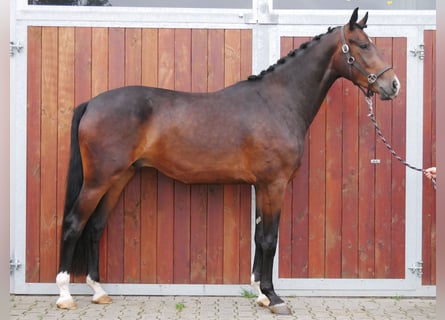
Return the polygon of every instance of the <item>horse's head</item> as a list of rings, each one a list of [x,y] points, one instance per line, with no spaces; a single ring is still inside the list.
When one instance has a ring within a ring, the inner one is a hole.
[[[371,96],[371,92],[379,94],[382,100],[387,100],[395,98],[398,94],[400,89],[400,83],[391,66],[382,60],[380,53],[372,41],[364,31],[368,17],[368,13],[357,23],[358,15],[358,8],[356,8],[353,13],[349,22],[337,30],[340,34],[339,47],[335,55],[333,67],[340,75],[352,81],[363,89],[366,88],[366,94]]]

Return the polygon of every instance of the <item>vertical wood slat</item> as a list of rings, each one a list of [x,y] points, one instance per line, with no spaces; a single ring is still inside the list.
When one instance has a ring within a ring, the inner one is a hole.
[[[124,282],[129,283],[139,283],[141,275],[140,273],[141,229],[141,196],[140,192],[141,182],[141,175],[138,171],[128,183],[123,192],[124,206]],[[125,30],[125,85],[140,85],[142,78],[142,48],[141,29],[137,28],[129,28]]]
[[[325,276],[329,278],[339,278],[341,274],[342,250],[341,226],[342,218],[342,156],[343,152],[342,147],[342,118],[344,110],[343,93],[343,80],[335,82],[329,91],[326,100],[326,162],[326,203],[325,234],[326,247],[325,260]]]
[[[106,91],[108,88],[108,63],[109,41],[108,28],[94,28],[92,31],[92,41],[91,72],[91,91],[92,96],[95,96],[102,92]],[[107,259],[109,255],[105,254],[108,250],[108,226],[106,226],[99,244],[99,273],[102,281],[103,279],[107,279],[108,265]]]
[[[279,273],[280,277],[288,278],[292,278],[292,235],[292,199],[293,189],[292,182],[290,182],[286,191],[283,203],[280,221],[279,234],[279,252],[277,252],[277,259],[279,259]],[[293,49],[293,37],[281,37],[280,42],[280,56],[284,56]]]
[[[212,284],[223,283],[223,242],[224,232],[223,228],[224,224],[224,187],[221,185],[208,185],[208,205],[207,248],[207,283]],[[224,88],[224,30],[218,29],[216,30],[208,30],[208,75],[207,79],[208,83],[207,87],[209,92],[212,92]]]
[[[107,254],[107,275],[106,282],[117,283],[122,283],[124,280],[124,269],[123,265],[124,261],[124,203],[122,195],[115,207],[110,214],[108,221],[108,236],[107,251],[103,254]],[[125,34],[124,29],[118,28],[109,28],[109,44],[108,59],[109,63],[108,70],[108,89],[112,89],[120,87],[125,84]]]
[[[56,252],[57,256],[56,261],[59,262],[61,231],[63,219],[66,183],[67,173],[70,151],[70,140],[71,118],[74,106],[74,67],[75,63],[74,48],[75,31],[72,26],[67,28],[59,28],[59,41],[58,46],[59,50],[58,55],[59,62],[58,73],[58,92],[57,139],[58,141],[57,152],[57,225],[56,230],[57,234],[56,243],[57,247]]]
[[[158,174],[156,170],[152,168],[143,168],[141,171],[141,179],[143,182],[141,185],[141,221],[141,249],[141,283],[156,283],[156,265],[157,247],[157,223],[158,183]],[[157,29],[142,29],[142,39],[142,85],[158,87],[158,39],[159,37]]]
[[[358,230],[359,226],[358,205],[359,175],[358,176],[359,160],[358,162],[359,154],[359,130],[358,126],[359,108],[359,92],[353,84],[349,81],[343,79],[343,90],[344,94],[343,105],[343,119],[342,164],[342,182],[343,186],[342,191],[342,210],[341,235],[342,241],[341,258],[342,264],[341,269],[342,271],[341,278],[354,278],[358,277]]]
[[[423,81],[424,85],[423,116],[423,143],[424,147],[423,156],[423,163],[425,168],[436,166],[436,139],[435,135],[436,129],[436,106],[435,93],[436,51],[436,32],[432,30],[428,30],[424,32],[425,55],[424,60],[424,76]],[[422,258],[423,264],[422,285],[436,285],[436,256],[436,193],[428,179],[424,179],[423,184],[422,222]]]
[[[28,70],[33,73],[33,77],[27,76],[27,94],[28,98],[27,109],[28,116],[27,127],[27,136],[33,139],[27,139],[27,183],[26,238],[26,282],[38,282],[40,278],[40,212],[41,201],[40,197],[41,185],[41,161],[41,153],[40,149],[41,137],[40,111],[41,109],[41,84],[42,42],[42,27],[28,27],[28,54],[27,58]]]
[[[157,256],[157,283],[173,283],[174,238],[174,182],[169,178],[162,174],[158,174],[158,188],[161,192],[158,192],[158,215],[157,219],[158,223]],[[158,86],[162,88],[173,89],[175,84],[174,73],[174,56],[175,52],[174,47],[174,29],[159,29],[159,36],[158,45],[159,49],[158,72]]]
[[[190,185],[175,181],[174,184],[175,188],[174,229],[174,269],[173,273],[174,279],[174,283],[190,283],[190,255],[191,209],[190,205],[191,189]],[[191,72],[192,68],[191,63],[191,29],[176,29],[174,35],[174,66],[175,90],[186,91],[191,91]]]
[[[41,201],[40,242],[40,281],[49,282],[54,281],[54,275],[56,272],[56,242],[57,235],[56,231],[57,205],[56,201],[57,185],[57,119],[58,55],[58,28],[42,27],[42,55],[44,58],[42,64],[42,79],[41,132]]]
[[[392,205],[391,230],[392,247],[391,266],[391,278],[405,278],[405,237],[406,221],[405,214],[406,210],[405,205],[406,167],[394,158],[392,160],[392,172],[391,201]],[[401,91],[395,100],[391,101],[392,121],[392,134],[391,139],[393,147],[406,160],[406,87],[402,85]],[[406,38],[393,38],[392,56],[393,58],[392,63],[394,70],[402,84],[406,83],[407,77],[406,63],[408,50]]]
[[[376,277],[381,278],[389,278],[391,274],[391,256],[392,252],[391,243],[391,210],[392,206],[391,201],[391,181],[392,175],[391,160],[391,155],[381,141],[377,141],[376,146],[376,158],[380,160],[380,164],[376,165],[375,206],[375,233],[376,237],[375,260],[375,267]],[[391,122],[391,108],[386,108],[386,105],[378,99],[376,99],[374,108],[381,130],[386,136],[391,137],[392,133]],[[392,53],[392,38],[377,38],[376,45],[380,50],[383,61],[391,61]]]
[[[224,245],[223,268],[223,283],[239,283],[239,221],[240,217],[239,204],[239,187],[235,185],[224,185]],[[224,84],[226,87],[240,80],[241,63],[240,50],[241,43],[240,40],[240,30],[225,30],[224,62],[225,70],[225,75]]]

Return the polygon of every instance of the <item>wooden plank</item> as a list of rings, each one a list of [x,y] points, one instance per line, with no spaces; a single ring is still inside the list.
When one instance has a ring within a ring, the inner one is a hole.
[[[240,61],[241,59],[240,80],[248,79],[246,78],[252,74],[252,31],[247,29],[245,30],[241,30],[240,38]]]
[[[208,185],[208,210],[207,243],[207,284],[223,284],[223,248],[224,244],[223,240],[224,236],[224,189],[222,185]]]
[[[123,193],[124,193],[124,282],[131,283],[139,283],[141,276],[140,272],[141,258],[140,252],[141,246],[141,207],[140,209],[141,196],[140,192],[141,186],[141,179],[140,172],[137,172],[133,178],[128,183]],[[142,57],[141,28],[127,28],[125,31],[125,85],[140,85],[142,77],[142,65],[141,61]]]
[[[291,278],[304,278],[308,277],[309,245],[309,154],[308,150],[309,146],[309,140],[306,136],[305,143],[305,151],[303,154],[301,161],[301,165],[293,180],[292,211],[292,243]]]
[[[219,90],[223,88],[225,84],[224,79],[224,30],[216,29],[212,29],[208,31],[208,91],[211,92]]]
[[[157,203],[158,193],[157,195],[158,174],[156,170],[151,168],[145,168],[141,170],[141,230],[144,230],[141,233],[141,283],[156,283],[156,267],[157,247]],[[158,83],[158,29],[142,29],[142,85],[157,87]]]
[[[158,45],[159,49],[158,55],[159,59],[158,72],[158,86],[162,88],[170,89],[174,89],[175,82],[174,75],[174,29],[159,29],[159,34]]]
[[[208,80],[207,82],[208,60],[208,31],[204,29],[194,29],[190,32],[192,32],[191,51],[192,49],[191,60],[191,92],[207,92]]]
[[[359,177],[358,200],[358,250],[359,257],[358,268],[359,278],[375,278],[375,220],[375,168],[377,165],[371,164],[371,160],[376,158],[375,151],[375,133],[374,128],[367,115],[369,113],[367,104],[363,99],[359,99],[359,104],[358,108],[359,114],[358,123],[359,133],[358,173]]]
[[[71,121],[74,104],[74,41],[75,37],[74,28],[68,27],[66,28],[59,28],[59,35],[58,58],[59,62],[58,71],[58,96],[57,135],[58,144],[57,149],[57,182],[58,186],[57,199],[57,225],[56,230],[57,234],[57,238],[56,242],[57,246],[56,250],[57,258],[59,262],[61,233],[65,200],[66,181],[70,154],[70,143]]]
[[[92,33],[91,28],[81,27],[76,27],[75,30],[75,104],[78,105],[83,102],[89,100],[91,97],[91,57],[92,43],[91,41],[92,37]]]
[[[359,228],[358,213],[358,193],[359,187],[358,178],[359,180],[358,172],[359,164],[358,162],[359,148],[358,134],[359,130],[358,125],[359,121],[358,117],[360,104],[357,98],[362,98],[358,90],[352,82],[343,79],[343,93],[344,97],[343,102],[343,124],[342,153],[343,157],[342,170],[343,171],[342,182],[343,187],[342,192],[342,219],[341,226],[342,248],[342,278],[354,278],[358,277],[358,232]]]
[[[310,181],[309,188],[309,244],[308,243],[309,257],[308,276],[317,278],[324,277],[325,273],[324,267],[325,265],[325,234],[326,196],[325,192],[326,172],[326,150],[325,137],[326,131],[325,127],[326,121],[326,104],[324,101],[309,130],[309,141],[310,145],[308,149],[310,162],[309,167],[309,177]]]
[[[40,232],[40,281],[45,282],[53,282],[57,272],[56,251],[57,246],[56,242],[57,236],[56,230],[57,222],[57,143],[57,109],[58,65],[58,29],[55,27],[43,27],[42,32],[42,86],[41,133],[41,209]]]
[[[206,185],[195,185],[191,187],[191,196],[190,203],[191,209],[190,234],[190,282],[195,284],[206,283],[207,277],[207,220],[208,202],[207,204],[208,186]]]
[[[190,186],[177,181],[175,181],[174,186],[174,257],[173,255],[174,263],[173,268],[174,283],[184,284],[185,283],[190,283],[190,275],[191,271],[190,266],[190,247],[191,227],[190,223],[191,215],[190,200],[191,202]]]
[[[147,29],[143,28],[141,37],[142,55],[142,80],[141,78],[142,85],[155,87],[158,86],[158,29]]]
[[[158,204],[157,257],[157,283],[173,283],[174,255],[174,215],[174,183],[171,179],[162,174],[158,174]],[[175,82],[174,75],[174,29],[159,29],[159,33],[158,46],[159,50],[158,81],[158,86],[163,88],[174,89]]]
[[[232,284],[239,283],[239,232],[240,210],[239,185],[224,185],[224,234],[223,238],[224,240],[223,263],[223,284]]]
[[[110,214],[108,222],[107,266],[107,281],[113,283],[122,283],[124,279],[124,205],[123,196],[121,195],[116,206]],[[121,28],[109,28],[109,51],[108,58],[109,62],[108,71],[109,78],[108,81],[110,89],[121,87],[125,84],[125,31]]]
[[[141,230],[141,282],[153,284],[156,283],[157,273],[157,248],[158,204],[158,178],[157,180],[158,171],[152,168],[145,168],[141,170],[141,178],[143,182],[141,185]]]
[[[174,266],[174,196],[174,185],[172,180],[159,172],[158,177],[158,195],[157,240],[157,254],[156,258],[157,262],[157,283],[170,284],[174,282],[173,274]]]
[[[233,84],[240,80],[240,70],[241,62],[240,53],[241,49],[240,34],[240,30],[225,30],[224,62],[225,72],[224,83],[225,87]]]
[[[224,189],[222,185],[209,185],[208,188],[207,249],[207,284],[219,284],[223,283],[223,259],[224,215]],[[215,91],[224,88],[224,30],[218,29],[208,30],[208,75],[207,79],[208,83],[207,87],[209,92]]]
[[[292,200],[293,188],[292,183],[289,183],[283,203],[280,221],[279,236],[279,250],[277,254],[279,261],[279,276],[282,278],[290,278],[292,275],[292,209]],[[293,48],[293,37],[280,37],[280,55],[283,56]]]
[[[392,214],[391,239],[392,243],[391,272],[391,278],[405,278],[405,271],[407,266],[405,266],[405,184],[406,167],[394,158],[392,160]],[[406,159],[406,85],[407,73],[406,69],[407,51],[407,42],[406,38],[393,38],[393,46],[392,51],[393,57],[392,65],[402,85],[402,89],[397,98],[392,103],[392,132],[391,141],[393,147],[399,155]]]
[[[26,197],[27,201],[26,218],[26,283],[38,282],[40,278],[40,261],[39,257],[40,233],[40,225],[41,201],[40,197],[41,187],[41,153],[40,149],[41,135],[40,113],[41,109],[41,84],[42,76],[41,72],[42,62],[42,27],[28,27],[27,60],[28,71],[27,84],[27,170]]]
[[[190,192],[190,185],[175,181],[174,194],[175,192],[174,225],[174,283],[190,283]],[[175,90],[186,91],[191,91],[191,29],[175,29],[174,62]]]
[[[391,247],[391,199],[392,195],[391,188],[391,155],[381,141],[376,142],[376,158],[380,160],[380,164],[377,165],[376,172],[375,197],[375,235],[376,239],[375,258],[375,272],[377,278],[391,278],[391,256],[392,252]],[[379,125],[384,135],[390,137],[392,133],[391,120],[391,111],[390,102],[383,102],[377,99],[374,108]],[[378,38],[375,42],[377,47],[381,50],[382,59],[385,61],[391,61],[392,53],[392,38]]]
[[[92,96],[95,96],[102,92],[108,90],[108,52],[109,48],[108,33],[108,28],[92,28],[92,52],[91,61],[92,65],[91,70],[91,91]],[[100,241],[99,248],[99,269],[100,279],[107,279],[107,261],[108,255],[106,254],[108,250],[107,246],[108,242],[108,226],[106,226]]]
[[[237,283],[250,284],[251,280],[250,278],[252,261],[251,263],[251,243],[252,239],[251,222],[251,195],[252,189],[250,185],[240,185],[240,218],[239,253],[239,279]]]
[[[432,106],[431,111],[432,127],[431,132],[432,138],[431,148],[432,158],[432,162],[436,167],[436,122],[436,79],[437,66],[436,61],[437,45],[436,43],[437,39],[435,30],[431,30],[432,36],[432,46],[433,48],[432,53],[433,61],[431,71],[432,69],[432,79],[433,81],[431,97],[432,95]],[[436,252],[436,235],[437,231],[436,218],[436,199],[437,193],[431,189],[432,197],[432,203],[431,240],[431,276],[430,285],[436,285],[436,276],[437,272],[436,267],[436,261],[437,257]]]
[[[326,206],[325,239],[326,243],[325,264],[325,277],[332,278],[339,278],[341,274],[341,258],[342,240],[341,236],[342,208],[342,132],[343,96],[342,94],[343,88],[343,82],[340,80],[335,82],[329,91],[326,100],[326,183]]]

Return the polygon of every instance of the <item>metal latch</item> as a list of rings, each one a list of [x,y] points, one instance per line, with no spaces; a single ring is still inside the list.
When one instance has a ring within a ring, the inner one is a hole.
[[[12,56],[16,53],[14,52],[21,53],[19,52],[23,49],[23,45],[19,42],[16,43],[11,41],[10,44],[10,56]]]
[[[412,50],[410,50],[411,55],[414,57],[418,57],[419,60],[423,60],[424,58],[425,53],[424,49],[424,45],[423,44],[419,44],[417,48],[415,48]]]
[[[423,261],[418,261],[410,267],[407,268],[411,271],[411,272],[419,277],[421,277],[423,273],[422,268],[423,270]]]
[[[18,270],[22,265],[20,261],[21,260],[15,259],[10,258],[10,273],[14,273],[13,272]]]

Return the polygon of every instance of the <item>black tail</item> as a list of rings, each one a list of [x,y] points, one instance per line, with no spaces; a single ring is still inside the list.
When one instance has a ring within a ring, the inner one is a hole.
[[[69,166],[68,168],[67,183],[62,231],[62,243],[61,250],[63,250],[63,237],[66,227],[65,221],[72,209],[79,195],[83,182],[83,169],[78,136],[78,132],[80,121],[87,107],[88,102],[85,102],[77,107],[74,111],[71,128],[71,145]],[[87,257],[85,248],[82,248],[84,241],[82,241],[83,235],[76,246],[73,258],[72,270],[65,270],[73,273],[74,274],[81,274],[86,272],[87,264]]]

